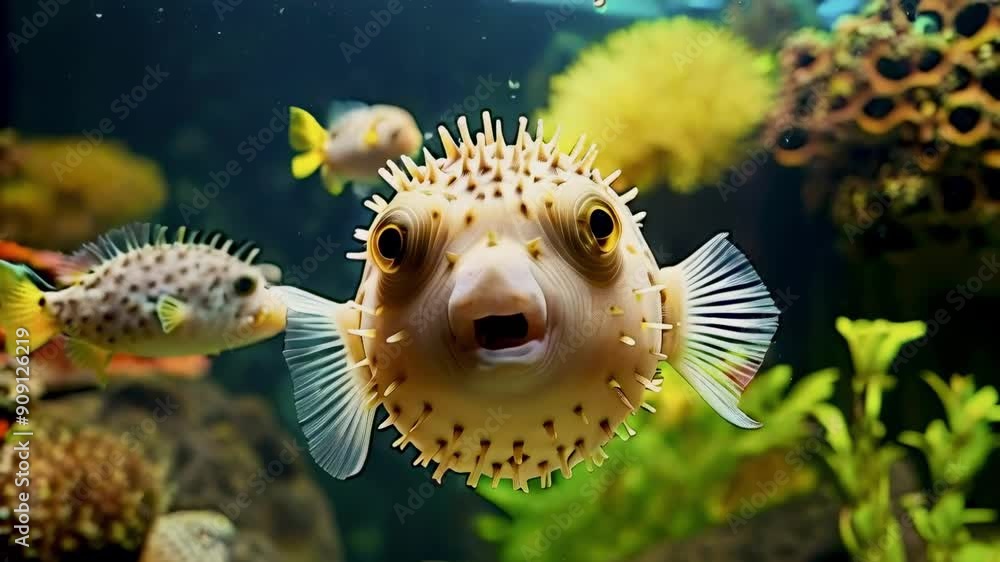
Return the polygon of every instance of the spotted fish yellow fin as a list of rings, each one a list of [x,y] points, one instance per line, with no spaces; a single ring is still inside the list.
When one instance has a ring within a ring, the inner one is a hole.
[[[109,350],[105,349],[79,338],[69,337],[66,341],[65,347],[67,356],[74,365],[92,371],[96,374],[99,383],[103,386],[107,384],[107,367],[110,362],[112,354]]]
[[[185,302],[171,295],[162,295],[157,302],[156,309],[157,315],[164,333],[169,334],[185,321],[189,313],[189,308]]]
[[[322,167],[322,179],[325,187],[328,192],[335,196],[339,195],[343,192],[345,184],[345,180],[334,173],[327,167]]]
[[[46,306],[46,293],[37,285],[45,285],[44,281],[26,266],[13,264],[0,260],[0,326],[6,335],[5,340],[8,355],[15,355],[18,340],[26,340],[31,351],[40,347],[60,332],[61,328],[55,316]],[[26,332],[23,338],[18,332],[19,328]]]
[[[358,326],[358,313],[344,304],[329,301],[296,288],[281,286],[273,288],[288,307],[284,355],[291,374],[298,417],[313,457],[319,465],[336,478],[345,479],[358,473],[363,467],[370,445],[375,409],[368,407],[364,384],[356,369],[362,369],[370,375],[367,359],[363,358],[363,348],[350,340],[347,325]]]
[[[303,179],[311,175],[322,165],[324,160],[323,147],[328,133],[321,124],[309,113],[303,109],[291,105],[289,109],[290,120],[289,125],[289,141],[292,149],[300,153],[292,158],[291,169],[292,175],[297,179]]]
[[[303,179],[308,177],[314,173],[323,163],[324,159],[322,153],[317,151],[301,153],[293,157],[291,167],[292,174],[295,179]]]
[[[669,364],[681,374],[713,409],[728,421],[742,428],[755,428],[761,425],[738,408],[739,399],[759,368],[777,329],[779,312],[767,289],[749,261],[727,238],[728,234],[724,233],[716,236],[678,265],[660,270],[667,296],[664,322],[672,324],[672,329],[664,332],[663,348]]]
[[[289,141],[292,148],[299,152],[313,151],[321,148],[327,134],[325,128],[307,111],[299,107],[291,106],[289,110],[290,121],[289,126]]]

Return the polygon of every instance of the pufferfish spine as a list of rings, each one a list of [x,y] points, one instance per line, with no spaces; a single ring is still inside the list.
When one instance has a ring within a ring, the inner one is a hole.
[[[314,458],[329,474],[342,479],[359,473],[366,459],[376,410],[381,406],[388,413],[378,428],[394,427],[400,435],[393,446],[420,450],[413,465],[438,463],[432,477],[439,482],[449,470],[467,474],[470,487],[487,477],[495,487],[504,478],[526,492],[531,478],[549,487],[554,470],[569,478],[578,462],[600,465],[607,456],[601,447],[616,435],[635,435],[625,420],[640,409],[653,410],[643,399],[644,392],[659,392],[662,362],[670,363],[720,415],[741,428],[760,426],[738,408],[739,398],[759,368],[778,326],[778,310],[750,262],[720,233],[676,267],[659,268],[640,230],[645,213],[628,210],[638,190],[619,194],[611,187],[619,172],[604,177],[593,166],[598,150],[581,138],[569,154],[558,150],[558,132],[545,143],[541,121],[533,139],[521,117],[515,143],[507,144],[500,127],[484,111],[483,130],[473,137],[463,116],[458,121],[460,143],[443,127],[438,127],[445,157],[437,159],[425,149],[423,166],[404,156],[403,168],[390,161],[379,175],[397,191],[390,202],[374,194],[364,205],[377,214],[370,226],[354,233],[367,247],[346,257],[366,263],[355,300],[337,304],[297,288],[276,287],[289,308],[284,353],[291,372],[298,415]]]

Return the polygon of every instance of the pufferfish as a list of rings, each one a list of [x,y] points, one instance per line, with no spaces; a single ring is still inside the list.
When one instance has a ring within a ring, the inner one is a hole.
[[[618,194],[612,186],[619,172],[604,177],[593,165],[598,150],[580,140],[569,154],[559,151],[558,133],[545,143],[541,120],[533,139],[522,116],[514,144],[506,144],[500,122],[483,113],[483,131],[471,136],[465,117],[458,119],[459,142],[439,126],[444,158],[437,158],[425,149],[425,165],[403,157],[405,171],[391,161],[379,174],[397,191],[390,202],[376,195],[364,204],[376,214],[369,228],[355,232],[367,248],[347,256],[365,262],[355,300],[336,303],[296,288],[278,287],[288,307],[284,354],[291,373],[298,414],[314,459],[331,474],[342,479],[359,473],[366,459],[377,407],[388,412],[378,428],[394,427],[400,434],[394,445],[404,450],[410,443],[420,451],[413,465],[437,463],[432,477],[439,482],[448,471],[467,474],[467,484],[475,487],[485,475],[495,487],[504,478],[525,492],[534,477],[546,488],[557,470],[567,479],[580,461],[599,465],[607,457],[602,447],[620,431],[634,432],[625,420],[645,405],[643,394],[661,390],[661,366],[670,365],[723,417],[743,429],[761,425],[739,409],[738,400],[760,366],[778,326],[778,310],[754,268],[724,234],[717,235],[681,263],[661,269],[639,229],[645,212],[633,213],[627,206],[638,190]]]
[[[290,107],[289,140],[292,148],[299,153],[293,157],[291,167],[293,177],[297,179],[307,178],[320,169],[324,185],[331,194],[340,195],[346,182],[366,184],[378,181],[378,171],[387,159],[393,159],[402,154],[414,156],[423,144],[423,136],[412,115],[400,107],[382,104],[370,105],[356,101],[339,101],[332,104],[328,119],[329,126],[325,129],[309,112],[297,107]]]
[[[65,288],[48,290],[43,280],[27,267],[0,261],[0,322],[10,354],[26,339],[32,352],[59,334],[66,334],[65,352],[73,363],[102,375],[114,352],[146,357],[212,354],[258,342],[280,333],[285,324],[285,306],[268,287],[267,275],[275,275],[273,266],[259,267],[251,263],[259,251],[247,242],[235,247],[232,240],[224,241],[220,233],[206,238],[180,227],[173,242],[167,240],[167,227],[139,224],[114,230],[86,246],[71,259],[82,269]],[[27,337],[21,335],[20,329],[27,330]]]

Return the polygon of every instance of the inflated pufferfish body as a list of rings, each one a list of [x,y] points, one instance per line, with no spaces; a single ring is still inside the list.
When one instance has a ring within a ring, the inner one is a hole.
[[[484,131],[472,138],[464,117],[459,119],[460,144],[439,127],[446,157],[437,159],[425,150],[425,166],[404,158],[405,173],[390,161],[380,175],[398,191],[390,203],[376,196],[365,204],[377,213],[369,229],[355,232],[368,249],[347,256],[367,262],[355,301],[336,304],[295,288],[280,287],[289,308],[285,355],[292,373],[299,416],[316,461],[334,476],[343,479],[359,472],[366,457],[376,408],[381,405],[389,414],[379,427],[394,426],[401,434],[395,446],[413,445],[421,451],[414,464],[438,463],[432,476],[439,481],[448,470],[469,474],[467,483],[474,487],[485,474],[495,486],[502,478],[525,490],[533,477],[546,487],[556,469],[567,477],[579,461],[602,462],[606,443],[630,415],[643,405],[643,393],[658,390],[658,363],[668,361],[720,415],[742,428],[759,426],[736,407],[740,394],[757,371],[777,327],[777,308],[747,259],[720,234],[679,265],[660,270],[639,229],[643,212],[633,215],[627,206],[637,190],[618,195],[611,186],[618,172],[604,178],[592,166],[597,148],[583,152],[583,138],[569,155],[559,151],[557,137],[544,143],[541,121],[534,139],[522,117],[515,144],[507,146],[499,124],[484,113]]]

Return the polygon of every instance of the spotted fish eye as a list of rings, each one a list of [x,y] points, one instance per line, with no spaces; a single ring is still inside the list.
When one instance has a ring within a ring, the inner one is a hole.
[[[373,255],[376,264],[384,273],[392,273],[398,270],[405,256],[407,237],[407,232],[406,228],[391,222],[387,222],[379,227],[374,234]]]
[[[255,279],[252,276],[244,275],[238,278],[234,281],[233,286],[236,295],[243,297],[248,296],[254,292],[257,284]]]

